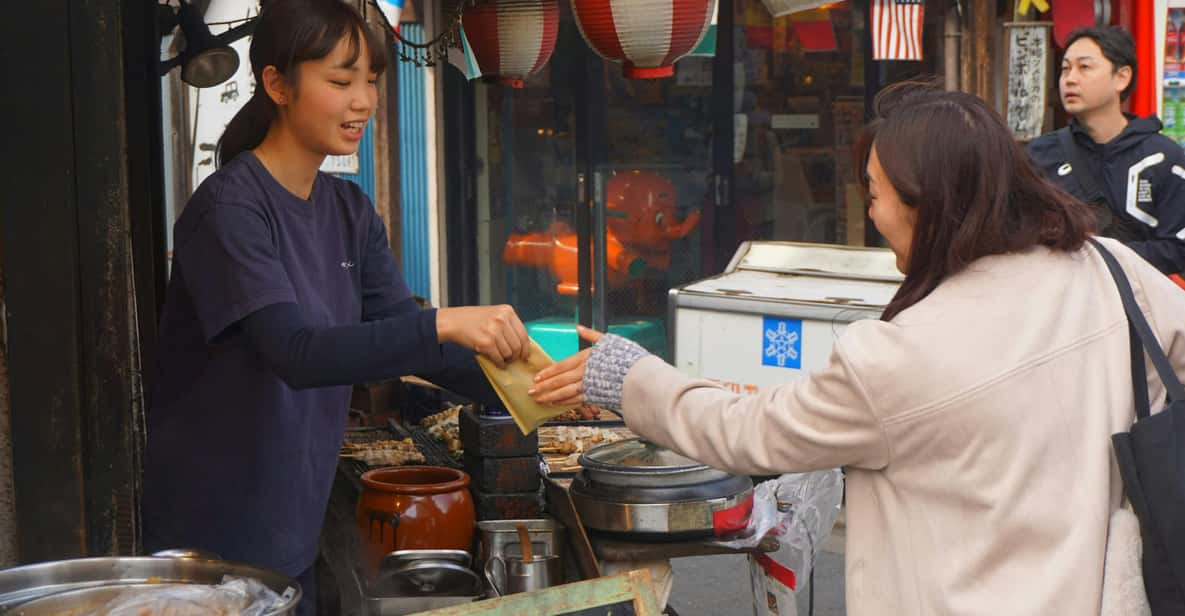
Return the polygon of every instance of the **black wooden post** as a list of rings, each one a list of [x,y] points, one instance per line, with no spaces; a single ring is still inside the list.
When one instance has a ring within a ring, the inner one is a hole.
[[[69,2],[61,0],[21,4],[10,19],[0,21],[0,38],[6,41],[0,56],[10,84],[25,84],[24,88],[4,97],[5,117],[12,118],[5,143],[5,173],[0,173],[0,192],[4,197],[2,228],[6,268],[14,472],[20,557],[25,562],[83,554],[85,547],[81,436],[81,317],[78,294],[79,286],[74,115],[75,97],[73,85]]]
[[[0,229],[6,278],[14,476],[20,560],[28,562],[129,551],[135,548],[135,486],[138,479],[138,440],[142,401],[138,361],[141,332],[137,326],[136,285],[155,290],[161,282],[151,273],[135,284],[133,262],[155,267],[150,254],[133,254],[132,200],[141,204],[144,228],[153,227],[152,213],[159,210],[159,184],[148,167],[161,153],[142,129],[136,143],[129,145],[125,83],[126,54],[138,48],[135,61],[144,71],[147,18],[132,19],[124,10],[139,11],[141,3],[122,3],[117,0],[48,0],[17,4],[0,26],[0,62],[10,87],[0,103],[0,117],[9,118],[4,141],[4,172],[0,173]],[[140,113],[159,115],[159,97],[130,105]],[[139,306],[139,318],[154,326],[156,305],[149,292],[150,306]],[[146,250],[159,251],[153,238],[141,241]],[[129,174],[137,178],[138,190],[129,190]],[[124,49],[127,36],[139,42]]]

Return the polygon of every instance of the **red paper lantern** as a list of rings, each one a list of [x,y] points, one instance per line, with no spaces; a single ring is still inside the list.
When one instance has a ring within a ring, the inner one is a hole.
[[[558,0],[480,0],[476,5],[466,9],[462,15],[462,24],[473,55],[485,79],[516,88],[522,88],[524,79],[542,68],[553,53],[559,26],[559,13]]]
[[[609,60],[622,63],[624,75],[630,78],[660,78],[673,76],[673,63],[694,49],[708,30],[717,0],[571,0],[576,22],[586,42],[600,55]]]

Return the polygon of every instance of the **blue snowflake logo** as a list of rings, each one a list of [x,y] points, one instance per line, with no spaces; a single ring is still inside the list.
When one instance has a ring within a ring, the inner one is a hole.
[[[762,364],[786,368],[801,369],[802,335],[802,321],[794,319],[782,319],[770,317],[763,317],[763,351]]]

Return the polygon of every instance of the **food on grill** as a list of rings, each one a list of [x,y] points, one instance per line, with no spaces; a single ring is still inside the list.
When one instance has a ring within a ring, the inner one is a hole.
[[[590,426],[545,426],[539,429],[540,452],[542,456],[548,473],[573,473],[581,470],[580,457],[585,451],[601,444],[628,439],[637,436],[624,427],[603,428]]]
[[[448,452],[454,459],[459,459],[463,454],[463,448],[460,437],[459,422],[459,415],[462,405],[457,405],[446,410],[429,416],[421,420],[421,424],[433,438],[445,444]]]
[[[404,438],[402,439],[393,439],[343,443],[342,448],[343,453],[367,450],[398,449],[411,450],[415,450],[415,445],[411,438]]]
[[[421,427],[429,428],[443,422],[450,422],[454,424],[458,423],[459,414],[463,405],[456,405],[442,411],[428,416],[420,420]]]
[[[591,414],[591,420],[597,420],[603,411],[600,408],[589,405],[584,405],[583,407],[569,410],[547,421],[578,421],[585,420],[586,414]]]
[[[394,466],[412,464],[425,464],[426,460],[416,447],[411,438],[380,440],[365,442],[348,442],[343,444],[340,456],[359,460],[370,466]]]
[[[539,429],[539,452],[546,454],[578,454],[600,444],[622,440],[628,438],[620,432],[607,429],[588,426],[545,426]]]

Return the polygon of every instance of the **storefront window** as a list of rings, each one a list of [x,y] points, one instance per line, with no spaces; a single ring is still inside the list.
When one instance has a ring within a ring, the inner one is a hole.
[[[570,19],[566,14],[551,61],[519,89],[484,83],[475,83],[475,145],[478,171],[476,195],[478,298],[481,303],[507,303],[514,306],[524,321],[540,328],[551,322],[574,323],[577,315],[576,245],[574,212],[576,207],[577,166],[574,88],[553,77],[570,73],[569,63],[583,44]],[[536,340],[546,341],[546,331],[531,331]]]
[[[703,209],[711,207],[712,57],[689,57],[677,63],[675,78],[656,80],[626,79],[617,65],[606,65],[603,94],[606,112],[604,124],[605,154],[596,166],[593,237],[604,250],[605,259],[595,259],[596,281],[605,280],[604,289],[594,289],[593,324],[633,339],[660,356],[667,352],[666,301],[669,288],[700,278],[703,272],[701,254]]]
[[[922,61],[880,61],[869,64],[867,4],[843,2],[774,19],[760,0],[735,0],[736,142],[735,189],[738,240],[780,240],[864,245],[879,242],[880,238],[866,227],[866,206],[850,154],[865,120],[867,99],[880,84],[940,74],[937,50],[941,48],[942,7],[929,2],[926,7]]]
[[[710,174],[710,128],[711,58],[691,58],[680,64],[677,78],[662,80],[626,80],[617,65],[595,60],[597,72],[587,97],[577,101],[569,76],[574,62],[589,52],[565,6],[556,51],[547,66],[518,89],[481,84],[476,86],[476,145],[480,168],[477,193],[479,301],[514,304],[535,339],[556,358],[578,350],[574,327],[579,317],[577,209],[582,197],[593,204],[590,246],[601,246],[607,256],[592,273],[607,280],[600,294],[593,284],[583,292],[595,295],[596,326],[629,336],[658,353],[666,352],[665,295],[670,287],[699,277],[699,221]],[[593,119],[596,134],[578,141],[577,105],[583,105]]]
[[[577,351],[574,324],[581,320],[632,338],[660,355],[667,354],[667,295],[670,288],[717,273],[742,240],[781,240],[864,245],[880,241],[868,221],[850,151],[867,114],[867,93],[890,81],[937,72],[943,14],[936,8],[926,16],[923,62],[878,62],[868,67],[866,4],[843,3],[775,19],[760,0],[725,1],[719,28],[732,28],[731,47],[718,49],[715,56],[690,56],[678,61],[674,78],[652,80],[624,78],[620,66],[592,55],[577,29],[566,3],[561,3],[560,33],[552,60],[521,89],[474,83],[477,247],[477,300],[515,305],[535,339],[556,359]],[[581,288],[578,275],[578,208],[591,206],[588,233],[594,283]],[[729,166],[716,138],[727,140],[733,158]],[[591,315],[580,315],[581,296],[591,296]]]

